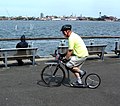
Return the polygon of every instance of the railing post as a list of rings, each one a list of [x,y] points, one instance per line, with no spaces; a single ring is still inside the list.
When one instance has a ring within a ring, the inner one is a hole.
[[[90,45],[93,45],[94,43],[94,39],[90,39]]]
[[[64,47],[66,46],[66,41],[65,40],[61,40],[59,44],[60,49],[59,47],[58,51],[59,53],[64,54],[66,51]]]
[[[119,40],[115,40],[115,50],[118,50],[119,48]]]

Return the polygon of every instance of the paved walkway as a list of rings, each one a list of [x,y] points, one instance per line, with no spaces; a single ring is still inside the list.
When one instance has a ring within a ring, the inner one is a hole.
[[[61,85],[60,87],[56,87],[50,88],[51,87],[46,87],[41,80],[40,75],[40,73],[42,69],[45,65],[43,60],[41,61],[37,61],[38,65],[37,66],[33,66],[29,64],[27,64],[23,66],[19,66],[13,65],[12,67],[11,65],[9,69],[3,69],[3,67],[0,67],[0,106],[119,106],[120,104],[120,58],[112,57],[105,57],[105,58],[104,62],[99,59],[93,59],[87,60],[83,67],[88,73],[92,72],[96,72],[97,73],[101,76],[102,82],[99,88],[95,89],[81,88],[72,88]],[[39,81],[39,84],[36,83]]]

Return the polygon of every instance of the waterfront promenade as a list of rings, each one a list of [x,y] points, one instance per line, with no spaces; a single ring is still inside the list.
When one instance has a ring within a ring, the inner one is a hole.
[[[120,102],[120,79],[119,81],[120,75],[120,58],[119,58],[115,55],[108,55],[110,56],[105,56],[105,60],[101,61],[100,59],[96,58],[93,59],[93,57],[89,58],[84,65],[83,68],[85,70],[89,73],[94,72],[99,74],[102,80],[101,86],[96,89],[80,88],[72,88],[62,85],[60,87],[56,87],[50,88],[51,87],[46,87],[41,80],[40,75],[41,69],[45,66],[44,61],[47,61],[43,59],[39,59],[37,60],[37,64],[36,66],[32,66],[29,62],[26,62],[24,66],[17,66],[15,63],[10,65],[10,68],[6,69],[1,66],[0,67],[0,106],[119,106]]]

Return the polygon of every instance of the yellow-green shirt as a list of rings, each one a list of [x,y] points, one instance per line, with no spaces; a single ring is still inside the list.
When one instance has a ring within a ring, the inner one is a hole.
[[[68,39],[68,45],[69,43],[68,47],[69,45],[69,50],[73,50],[73,54],[79,57],[84,57],[88,56],[88,51],[84,42],[81,37],[73,32],[72,32],[69,38]]]

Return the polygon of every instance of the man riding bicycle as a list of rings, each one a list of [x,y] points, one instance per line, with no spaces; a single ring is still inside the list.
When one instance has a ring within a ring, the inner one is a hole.
[[[68,24],[69,25],[63,25],[61,29],[61,30],[64,35],[64,36],[68,38],[68,49],[66,54],[65,59],[69,61],[66,62],[66,67],[68,68],[73,72],[77,79],[75,82],[71,83],[71,86],[83,86],[83,84],[81,78],[87,73],[84,71],[80,70],[80,69],[84,62],[87,58],[88,54],[88,51],[83,40],[82,39],[79,35],[71,31],[72,27],[72,26]]]

